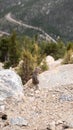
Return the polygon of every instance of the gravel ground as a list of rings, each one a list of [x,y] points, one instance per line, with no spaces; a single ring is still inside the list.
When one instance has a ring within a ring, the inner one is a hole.
[[[0,120],[0,124],[1,128],[0,130],[49,130],[50,127],[51,129],[52,130],[64,130],[63,127],[63,123],[65,123],[70,127],[68,128],[73,128],[73,65],[64,65],[58,67],[53,70],[47,71],[39,75],[39,79],[40,81],[39,86],[39,90],[34,91],[34,89],[27,86],[26,90],[25,88],[24,91],[24,96],[22,100],[17,102],[10,99],[6,100],[6,105],[5,112],[8,116],[7,122],[10,124],[6,125],[5,126],[6,122],[1,119]],[[14,125],[10,123],[10,120],[13,118],[18,118],[16,117],[20,117],[20,119],[25,118],[27,122],[27,124],[26,126]],[[30,83],[31,86],[31,81],[29,82],[28,81],[27,85]]]

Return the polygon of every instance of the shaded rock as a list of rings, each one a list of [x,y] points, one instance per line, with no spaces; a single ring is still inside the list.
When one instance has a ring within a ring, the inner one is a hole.
[[[4,124],[4,128],[5,127],[9,125],[9,122],[7,120]]]
[[[28,122],[25,118],[21,117],[17,117],[15,118],[11,118],[10,121],[11,125],[12,125],[25,126],[29,125],[28,124]]]
[[[51,130],[48,126],[46,129],[47,130]]]
[[[19,98],[23,95],[23,86],[20,78],[14,71],[10,70],[6,69],[8,70],[1,70],[0,73],[0,100],[3,100],[7,98],[8,97],[13,97],[18,99]]]
[[[56,130],[64,130],[65,128],[69,128],[69,127],[66,122],[59,120],[56,122]]]
[[[2,120],[7,120],[7,115],[5,114],[2,115]]]
[[[0,118],[2,118],[2,120],[7,120],[7,114],[6,114],[2,112],[0,112]]]

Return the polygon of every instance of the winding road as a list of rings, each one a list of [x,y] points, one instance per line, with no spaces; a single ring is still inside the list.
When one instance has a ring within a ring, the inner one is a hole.
[[[25,24],[21,21],[17,21],[16,19],[12,18],[11,13],[8,13],[5,17],[7,21],[14,23],[27,28],[36,30],[42,33],[43,35],[44,33],[44,35],[48,41],[53,41],[51,42],[57,43],[56,40],[55,40],[43,30],[41,28],[33,26],[26,24]]]
[[[6,34],[4,35],[11,35],[9,33],[2,31],[0,31],[0,34],[2,35]]]

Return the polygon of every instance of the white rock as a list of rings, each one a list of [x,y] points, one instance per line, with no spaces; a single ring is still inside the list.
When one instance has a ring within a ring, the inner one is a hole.
[[[15,117],[17,118],[12,118],[10,119],[10,123],[13,125],[26,126],[28,125],[28,123],[26,119],[21,117]]]
[[[53,57],[49,55],[49,56],[46,57],[46,61],[49,68],[50,69],[52,69],[58,66],[60,66],[63,60],[63,59],[54,60],[54,58]]]
[[[4,112],[5,110],[5,105],[1,105],[0,108],[0,112]]]
[[[46,62],[49,69],[51,68],[51,66],[54,62],[54,58],[52,56],[48,55],[46,58]],[[41,65],[43,65],[43,61],[42,60]]]
[[[46,57],[46,61],[48,65],[50,65],[54,63],[54,58],[53,57],[49,55],[49,56]]]
[[[21,80],[21,79],[14,71],[10,70],[6,69],[8,70],[1,70],[0,73],[0,100],[3,100],[7,98],[8,97],[13,97],[18,99],[18,98],[22,97],[23,93],[23,86]]]
[[[52,121],[50,124],[50,128],[51,130],[55,130],[55,121]]]

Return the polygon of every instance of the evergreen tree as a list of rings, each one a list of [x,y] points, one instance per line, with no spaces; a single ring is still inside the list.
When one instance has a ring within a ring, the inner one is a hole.
[[[23,83],[23,84],[27,82],[31,77],[34,67],[34,59],[32,55],[28,50],[24,50],[22,56],[23,63],[22,64],[18,71],[18,72],[22,79]]]
[[[64,56],[63,64],[72,64],[73,62],[73,42],[69,42],[67,43],[66,52]]]
[[[46,61],[46,57],[44,57],[43,61],[41,63],[40,67],[42,72],[48,70],[49,68]]]
[[[0,41],[0,61],[3,62],[7,61],[9,58],[9,38],[7,37],[2,37],[2,39]]]
[[[14,32],[13,32],[9,40],[9,47],[8,51],[9,53],[9,60],[5,62],[5,68],[12,66],[13,67],[17,65],[19,61],[20,53],[19,49],[20,51],[19,46],[19,44],[16,37],[16,33]]]

